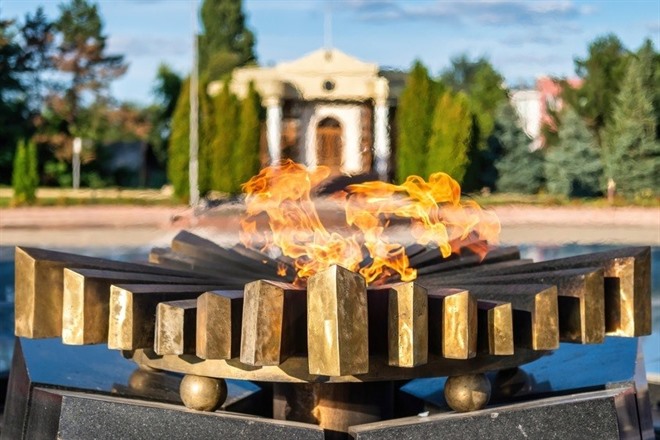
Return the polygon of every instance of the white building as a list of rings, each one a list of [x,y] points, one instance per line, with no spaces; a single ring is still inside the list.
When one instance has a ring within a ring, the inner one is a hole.
[[[229,89],[240,98],[245,97],[250,82],[254,82],[256,88],[260,94],[267,112],[266,123],[267,162],[273,163],[281,159],[289,158],[312,167],[319,165],[329,166],[334,173],[353,174],[376,172],[380,178],[387,179],[391,172],[393,111],[397,100],[390,95],[389,81],[380,71],[376,64],[364,62],[335,49],[328,50],[320,49],[292,62],[284,62],[271,67],[245,67],[234,70]],[[209,94],[219,93],[222,83],[214,82],[209,85]]]

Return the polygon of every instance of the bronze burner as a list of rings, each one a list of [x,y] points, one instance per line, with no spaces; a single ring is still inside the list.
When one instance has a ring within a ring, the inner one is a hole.
[[[277,275],[279,262],[246,247],[224,248],[186,231],[173,238],[171,248],[152,250],[149,264],[125,263],[32,248],[16,248],[16,336],[31,338],[61,337],[65,344],[108,344],[108,348],[118,350],[140,366],[185,374],[179,394],[187,407],[205,411],[216,410],[228,394],[224,378],[274,383],[273,417],[316,424],[330,431],[346,432],[349,426],[390,417],[395,383],[421,377],[451,376],[444,391],[449,405],[457,411],[472,411],[486,406],[491,390],[484,372],[516,368],[558,348],[560,341],[586,344],[601,343],[606,335],[634,337],[650,334],[650,247],[628,248],[537,263],[520,259],[518,248],[491,248],[483,260],[469,253],[443,260],[437,250],[414,245],[406,250],[419,275],[417,281],[367,288],[361,275],[335,265],[309,279],[306,290]]]

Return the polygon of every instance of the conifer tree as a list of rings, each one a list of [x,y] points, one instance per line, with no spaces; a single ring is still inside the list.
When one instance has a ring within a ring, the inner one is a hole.
[[[198,159],[199,179],[198,183],[201,196],[207,193],[211,190],[212,184],[212,177],[214,173],[212,157],[213,155],[213,146],[216,134],[216,117],[214,111],[213,98],[204,92],[206,86],[200,86],[199,101],[200,106],[199,127],[199,144]]]
[[[531,139],[525,134],[519,124],[519,118],[514,108],[508,103],[502,103],[497,110],[493,132],[489,139],[489,150],[495,155],[501,155],[499,159],[495,161],[495,167],[498,175],[496,183],[497,190],[503,192],[530,194],[537,193],[543,182],[543,157],[539,151],[530,151]]]
[[[215,137],[212,145],[211,160],[213,173],[211,177],[211,189],[222,192],[231,193],[235,190],[234,180],[235,172],[235,165],[231,160],[233,156],[233,150],[237,147],[239,119],[238,99],[230,92],[228,84],[230,82],[226,80],[221,92],[216,96],[214,102],[214,108],[216,128]]]
[[[436,103],[435,96],[436,87],[431,79],[425,66],[419,61],[415,62],[406,80],[406,84],[400,98],[396,116],[397,120],[397,125],[396,176],[397,181],[402,182],[410,175],[425,175],[427,170],[426,163],[428,155],[428,144],[431,132],[431,127],[433,116],[433,110]]]
[[[203,78],[209,81],[220,79],[235,67],[256,61],[256,57],[254,52],[255,36],[246,26],[242,0],[204,0],[201,7],[201,18],[204,29],[199,41],[200,57],[199,61],[200,73]]]
[[[472,115],[470,111],[467,96],[461,92],[455,95],[450,92],[445,92],[438,100],[433,113],[434,114],[431,137],[429,141],[426,171],[427,176],[437,171],[445,172],[461,183],[469,163],[468,156],[468,151],[470,147],[470,139],[472,132]]]
[[[189,196],[189,141],[190,119],[190,80],[185,80],[182,86],[172,118],[171,126],[172,130],[168,146],[168,162],[167,171],[168,179],[173,186],[176,197],[182,200],[187,200]]]
[[[36,146],[33,141],[27,144],[22,138],[18,143],[14,157],[14,163],[12,177],[12,186],[14,191],[13,200],[15,204],[32,203],[36,200],[36,191],[38,184]]]
[[[235,172],[234,179],[234,187],[232,192],[237,193],[242,189],[239,187],[257,173],[260,167],[260,156],[261,114],[262,112],[260,96],[257,92],[253,83],[251,82],[248,89],[248,95],[240,102],[240,123],[237,147],[233,149],[232,162]]]
[[[615,102],[611,122],[606,129],[606,145],[604,161],[607,178],[614,180],[618,192],[631,196],[647,193],[649,195],[660,192],[660,144],[656,136],[656,117],[654,113],[653,98],[658,91],[648,85],[652,84],[648,79],[653,68],[652,53],[643,52],[638,56],[632,59],[627,69],[623,84]]]
[[[546,156],[545,173],[548,189],[550,193],[568,196],[592,196],[598,194],[603,186],[603,169],[600,156],[595,138],[581,117],[573,109],[567,108],[561,118],[558,144],[550,149]]]

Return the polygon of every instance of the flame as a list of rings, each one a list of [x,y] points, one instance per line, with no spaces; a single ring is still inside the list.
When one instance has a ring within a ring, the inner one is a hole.
[[[298,284],[320,270],[336,264],[361,273],[369,284],[383,283],[395,275],[403,282],[416,279],[416,270],[410,266],[405,246],[391,237],[399,225],[408,231],[416,243],[427,246],[436,246],[444,258],[466,246],[484,256],[486,249],[485,241],[495,242],[500,232],[499,222],[493,214],[482,210],[475,201],[461,202],[459,184],[446,173],[433,173],[427,181],[417,176],[410,176],[400,185],[377,181],[351,185],[335,198],[345,213],[345,232],[330,231],[322,222],[311,195],[312,189],[330,175],[329,169],[321,166],[311,169],[290,161],[266,168],[243,185],[247,209],[241,221],[240,241],[246,246],[271,252],[277,249],[283,256],[293,259]],[[269,228],[261,227],[266,220]],[[287,271],[277,271],[283,276]]]

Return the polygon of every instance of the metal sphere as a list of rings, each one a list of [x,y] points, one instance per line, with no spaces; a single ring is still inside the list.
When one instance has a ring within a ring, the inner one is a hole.
[[[180,385],[180,395],[183,402],[187,408],[201,411],[214,411],[223,404],[227,396],[227,388],[226,383],[223,379],[219,379],[192,375],[186,375],[183,379]]]
[[[478,410],[484,408],[487,404],[490,398],[491,390],[491,385],[485,375],[481,374],[475,374],[471,375],[466,375],[449,377],[445,385],[444,392],[445,398],[449,406],[454,410],[458,412],[466,412]]]

